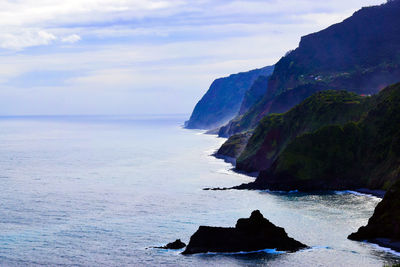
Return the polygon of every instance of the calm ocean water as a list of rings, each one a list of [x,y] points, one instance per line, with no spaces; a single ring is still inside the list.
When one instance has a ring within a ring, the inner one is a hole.
[[[203,191],[202,188],[233,186],[254,179],[230,171],[230,165],[209,155],[225,140],[195,131],[181,129],[181,125],[185,118],[180,116],[116,117],[97,116],[90,117],[0,117],[0,266],[7,266],[175,266],[380,266],[400,261],[400,257],[369,244],[346,240],[347,235],[366,223],[379,199],[372,197],[349,194],[282,194],[254,191]],[[289,235],[313,248],[294,253],[274,254],[262,253],[230,255],[226,254],[212,254],[184,256],[177,251],[168,251],[145,248],[163,245],[180,237],[186,244],[199,225],[233,226],[238,218],[249,216],[253,209],[258,209],[274,223],[285,228]]]

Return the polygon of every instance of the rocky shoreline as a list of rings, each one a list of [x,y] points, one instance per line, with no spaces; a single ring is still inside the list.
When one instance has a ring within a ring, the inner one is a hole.
[[[297,191],[304,192],[351,191],[383,198],[366,226],[360,228],[358,232],[348,236],[352,240],[372,242],[398,250],[400,241],[400,200],[394,195],[393,191],[400,195],[399,183],[400,171],[400,58],[398,54],[400,39],[398,32],[399,18],[400,0],[392,0],[380,5],[363,8],[344,21],[319,32],[302,37],[299,47],[288,53],[276,64],[271,76],[267,79],[268,90],[243,113],[239,113],[228,123],[220,126],[219,136],[229,137],[214,156],[235,165],[235,171],[260,172],[255,181],[230,188],[208,188],[204,190],[266,190],[284,192]]]
[[[382,201],[376,206],[373,216],[369,220],[367,225],[360,227],[358,231],[348,236],[349,239],[357,241],[366,241],[377,244],[381,246],[390,248],[400,252],[400,211],[399,207],[400,201],[400,182],[397,182],[385,195]]]

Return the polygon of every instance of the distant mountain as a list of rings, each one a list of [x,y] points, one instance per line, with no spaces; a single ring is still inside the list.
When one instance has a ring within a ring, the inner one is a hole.
[[[322,190],[338,190],[364,188],[386,190],[400,179],[400,83],[382,90],[378,95],[371,97],[368,104],[370,108],[361,118],[359,122],[348,122],[342,126],[337,124],[325,126],[314,132],[305,134],[297,137],[287,145],[268,170],[262,171],[255,182],[247,188],[259,188],[275,190],[299,190],[303,191]],[[338,117],[342,111],[338,110]]]
[[[246,114],[237,116],[220,132],[222,136],[230,135],[254,128],[261,119],[267,114],[285,112],[309,96],[317,90],[325,90],[330,89],[351,91],[360,94],[375,94],[383,88],[400,80],[400,1],[396,0],[377,6],[363,8],[355,13],[349,18],[322,31],[302,37],[298,48],[289,53],[276,64],[275,69],[268,82],[268,90],[261,100],[251,107]]]
[[[211,129],[216,128],[226,123],[239,113],[240,110],[244,111],[248,109],[247,105],[251,105],[255,99],[260,97],[266,93],[267,87],[251,89],[252,84],[261,76],[267,77],[271,74],[274,68],[273,66],[268,66],[263,68],[241,73],[231,75],[228,77],[218,79],[214,81],[207,92],[195,107],[190,119],[186,123],[186,127],[192,129]],[[243,99],[246,99],[243,107],[242,105]]]

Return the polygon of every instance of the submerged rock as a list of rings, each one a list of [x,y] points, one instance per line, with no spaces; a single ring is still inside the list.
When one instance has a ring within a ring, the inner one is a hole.
[[[163,247],[158,247],[156,248],[165,249],[181,249],[187,246],[185,245],[187,244],[183,243],[180,239],[177,239],[176,241],[169,243],[165,246]]]
[[[256,251],[266,249],[276,249],[279,251],[289,251],[293,252],[303,248],[306,248],[307,246],[294,239],[289,237],[283,228],[276,226],[263,217],[263,215],[257,210],[252,212],[250,218],[243,219],[239,219],[236,224],[235,228],[210,227],[206,226],[200,226],[196,233],[191,237],[190,241],[183,254],[189,254],[213,252],[245,252]]]
[[[369,220],[367,225],[360,227],[358,231],[351,234],[348,238],[352,240],[361,241],[368,241],[382,246],[391,248],[400,251],[400,180],[388,190],[383,199],[377,206],[372,217]]]

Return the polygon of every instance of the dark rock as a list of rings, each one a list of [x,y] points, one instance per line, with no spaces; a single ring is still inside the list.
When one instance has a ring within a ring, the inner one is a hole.
[[[177,239],[176,241],[169,243],[165,246],[163,247],[158,247],[156,248],[165,249],[181,249],[187,246],[185,245],[187,244],[183,243],[180,239]]]
[[[368,241],[374,243],[400,251],[400,180],[390,188],[381,202],[377,206],[372,217],[369,220],[367,225],[360,227],[358,231],[349,235],[349,239],[357,241]]]
[[[222,191],[231,190],[231,188],[222,188],[219,187],[215,188],[205,188],[202,190],[209,191]]]
[[[303,248],[306,248],[307,246],[289,237],[283,228],[276,226],[263,217],[263,215],[257,210],[252,212],[250,218],[242,219],[238,220],[235,228],[210,227],[206,226],[200,226],[196,233],[191,237],[190,241],[183,254],[189,254],[213,252],[246,252],[257,251],[265,249],[276,249],[279,251],[288,251],[293,252]]]

